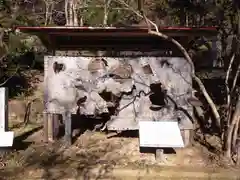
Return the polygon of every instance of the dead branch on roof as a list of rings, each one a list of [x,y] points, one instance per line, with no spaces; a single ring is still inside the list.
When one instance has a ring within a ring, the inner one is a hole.
[[[143,9],[136,10],[126,3],[125,1],[121,0],[116,0],[117,2],[126,7],[135,14],[139,17],[144,19],[146,23],[148,26],[148,33],[154,35],[158,36],[162,38],[171,42],[176,45],[183,54],[188,62],[191,66],[192,70],[191,75],[193,79],[198,85],[200,89],[200,90],[204,96],[210,107],[214,116],[216,123],[216,124],[220,129],[221,124],[220,120],[220,116],[215,104],[212,99],[209,95],[204,85],[200,79],[195,75],[195,70],[193,62],[191,58],[185,49],[179,42],[172,38],[160,32],[159,31],[157,24],[152,21],[146,17],[146,16]],[[140,0],[138,2],[138,7],[143,8],[143,2],[144,1]],[[156,30],[152,30],[152,25],[155,29]]]

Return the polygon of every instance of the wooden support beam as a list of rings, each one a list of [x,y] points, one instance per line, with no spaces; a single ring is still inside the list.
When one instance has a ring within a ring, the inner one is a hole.
[[[44,133],[43,131],[44,135],[44,142],[47,143],[48,141],[48,113],[47,112],[43,112],[43,123],[44,121],[43,129]]]
[[[65,125],[65,133],[64,137],[65,141],[65,145],[68,146],[72,145],[72,123],[71,112],[69,111],[65,111],[67,112],[63,113],[63,118]]]
[[[54,114],[52,115],[53,117],[52,116],[53,120],[52,118],[53,123],[53,139],[56,140],[59,134],[59,114]]]
[[[163,149],[156,149],[155,158],[157,162],[165,162],[164,151]]]
[[[48,142],[53,142],[54,141],[53,132],[53,126],[54,128],[53,121],[53,114],[49,113],[48,116]]]
[[[181,129],[181,134],[183,139],[184,145],[184,147],[188,147],[192,145],[193,137],[193,133],[192,135],[193,130],[189,129],[183,129],[182,131]]]

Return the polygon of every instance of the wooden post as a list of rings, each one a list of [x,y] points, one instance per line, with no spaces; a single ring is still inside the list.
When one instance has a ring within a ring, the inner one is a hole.
[[[47,142],[52,141],[54,141],[55,137],[55,124],[57,123],[54,123],[55,119],[54,115],[51,113],[47,113],[44,118],[45,133],[45,137],[47,141]],[[53,56],[55,56],[55,47],[53,44],[48,50],[49,53]],[[44,59],[44,82],[46,77],[47,78],[46,70],[48,66],[48,64]],[[48,95],[46,89],[48,88],[47,84],[45,84],[45,88],[44,99],[47,103],[48,100]],[[48,37],[51,39],[49,40],[50,42],[52,37]],[[45,106],[45,110],[47,109]]]
[[[47,127],[48,131],[48,141],[52,141],[56,140],[57,137],[59,132],[59,116],[58,114],[54,114],[50,113],[52,114],[48,114],[47,121],[48,121],[47,125],[48,123]]]
[[[49,142],[53,142],[54,138],[53,137],[53,114],[50,114],[49,112],[48,116],[47,120],[48,118],[48,140]]]
[[[183,129],[182,131],[181,129],[181,133],[183,140],[185,148],[186,147],[191,146],[192,142],[192,130],[188,129]]]
[[[57,139],[57,138],[59,134],[59,114],[53,114],[53,138],[54,140]]]
[[[240,137],[238,137],[236,144],[236,155],[237,153],[236,164],[239,165],[240,165]]]
[[[63,115],[63,117],[65,124],[65,136],[64,134],[65,141],[65,145],[68,146],[72,145],[72,124],[71,113],[70,111],[66,111]]]
[[[44,132],[43,131],[44,135],[44,142],[46,142],[47,144],[48,140],[48,113],[47,112],[43,112],[43,116],[44,126],[43,130]]]
[[[164,150],[162,149],[156,149],[156,152],[155,157],[156,161],[160,162],[164,162],[165,161],[164,156]]]

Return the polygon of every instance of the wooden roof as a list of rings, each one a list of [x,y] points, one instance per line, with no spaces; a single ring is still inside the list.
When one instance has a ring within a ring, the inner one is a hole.
[[[49,27],[26,27],[17,27],[21,32],[28,33],[38,36],[46,47],[49,49],[60,50],[62,49],[67,50],[72,50],[80,48],[114,48],[119,47],[123,48],[143,46],[141,47],[145,48],[147,46],[151,48],[161,48],[162,39],[157,36],[152,35],[148,34],[148,28],[144,27],[69,27],[65,26]],[[163,27],[158,29],[169,36],[182,40],[186,43],[187,38],[192,38],[198,36],[216,36],[218,32],[216,27],[203,27],[199,28],[189,27]]]

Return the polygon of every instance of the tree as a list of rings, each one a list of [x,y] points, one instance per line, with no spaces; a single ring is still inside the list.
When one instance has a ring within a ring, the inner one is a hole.
[[[240,142],[236,142],[239,136],[240,108],[240,95],[237,95],[238,97],[235,108],[234,112],[233,110],[234,102],[234,96],[236,96],[236,85],[239,77],[240,71],[240,67],[239,56],[240,58],[239,49],[239,39],[238,41],[240,30],[240,9],[239,4],[237,1],[233,1],[232,5],[233,7],[235,18],[235,25],[234,36],[235,42],[231,45],[234,47],[232,47],[235,51],[229,63],[226,79],[227,91],[227,106],[228,110],[227,123],[227,127],[225,132],[224,147],[225,153],[225,157],[230,160],[234,152],[235,153],[240,153],[239,148]],[[230,73],[234,74],[235,73],[233,81],[231,88],[231,91],[228,85],[228,81],[229,75]],[[235,60],[237,64],[237,68],[235,72],[233,70],[232,66],[234,62],[234,60]],[[239,163],[240,159],[235,160]]]
[[[9,80],[14,76],[19,76],[21,72],[26,68],[21,66],[19,61],[17,59],[26,53],[32,50],[34,46],[32,45],[36,42],[30,43],[27,40],[28,36],[22,34],[15,31],[14,26],[19,25],[28,25],[26,24],[32,25],[35,18],[31,16],[26,12],[22,1],[18,0],[18,1],[3,0],[0,6],[0,71],[1,69],[0,78],[0,82],[1,80],[0,86],[6,86]]]

